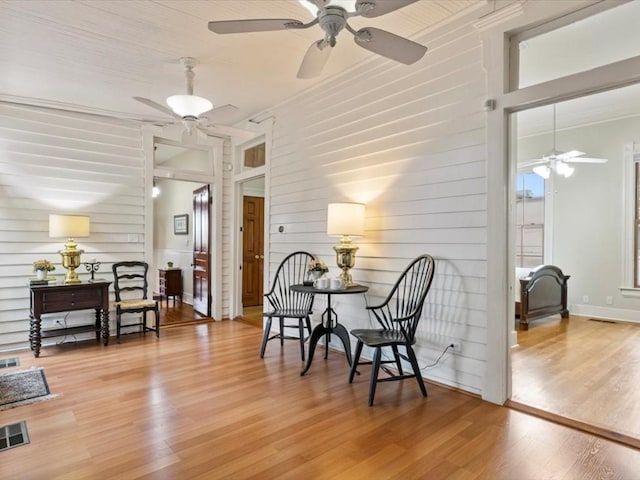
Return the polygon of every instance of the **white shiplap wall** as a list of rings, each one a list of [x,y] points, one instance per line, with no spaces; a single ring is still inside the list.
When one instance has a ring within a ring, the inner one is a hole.
[[[421,253],[431,253],[437,260],[437,271],[419,329],[416,350],[421,367],[432,363],[451,341],[462,343],[462,354],[447,354],[437,367],[423,370],[425,377],[481,394],[486,338],[486,304],[487,300],[486,119],[482,106],[486,90],[486,76],[483,70],[479,37],[473,26],[460,19],[417,40],[430,47],[424,59],[410,68],[378,57],[274,109],[276,118],[271,156],[271,236],[270,279],[283,256],[300,248],[320,256],[331,266],[331,276],[338,273],[331,247],[337,240],[326,236],[326,205],[333,201],[358,201],[366,203],[366,236],[355,241],[360,246],[353,274],[355,280],[370,287],[367,299],[371,305],[384,297],[408,262]],[[332,303],[347,329],[370,325],[362,296],[333,296]],[[317,298],[316,315],[326,306],[326,299]],[[285,225],[285,233],[277,233],[279,225]]]
[[[90,215],[91,236],[76,240],[84,251],[83,260],[95,258],[103,264],[97,277],[111,279],[111,263],[122,260],[142,260],[144,256],[144,159],[139,126],[97,116],[5,103],[0,103],[0,351],[28,346],[29,302],[28,279],[33,277],[32,261],[46,257],[57,265],[53,275],[60,277],[65,273],[59,252],[66,239],[53,239],[48,237],[48,217],[49,213]],[[93,312],[74,312],[66,321],[73,322],[92,318]],[[53,316],[42,323],[64,321],[60,316]],[[82,266],[78,271],[82,279],[89,277]]]

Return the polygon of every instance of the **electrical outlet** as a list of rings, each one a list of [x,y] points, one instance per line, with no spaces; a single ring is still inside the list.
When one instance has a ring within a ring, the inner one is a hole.
[[[583,295],[583,299],[582,299],[584,304],[588,304],[589,302],[589,296],[587,295]]]
[[[453,351],[459,353],[461,352],[461,344],[458,342],[451,342],[451,344],[450,345]]]
[[[606,304],[608,305],[612,305],[613,303],[613,297],[611,296],[607,296],[605,300],[606,300]]]

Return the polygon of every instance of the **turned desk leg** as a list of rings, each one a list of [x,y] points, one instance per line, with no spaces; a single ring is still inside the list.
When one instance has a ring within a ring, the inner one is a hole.
[[[103,343],[104,346],[107,346],[109,341],[109,312],[104,310],[101,313],[101,315],[102,323],[101,328]]]
[[[96,341],[99,341],[101,336],[101,310],[99,309],[95,309],[95,323],[94,327],[96,339]]]
[[[39,357],[41,348],[41,320],[40,315],[36,317],[31,317],[30,326],[30,336],[29,334],[30,342],[30,346],[33,353],[36,358]]]

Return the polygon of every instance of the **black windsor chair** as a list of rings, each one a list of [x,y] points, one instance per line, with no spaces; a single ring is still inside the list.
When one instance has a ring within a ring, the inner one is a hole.
[[[316,258],[308,252],[298,251],[286,256],[277,269],[270,291],[264,295],[273,310],[263,313],[267,320],[261,346],[260,357],[264,358],[267,342],[274,339],[279,339],[282,348],[285,339],[299,340],[302,362],[305,358],[304,343],[311,333],[311,325],[310,318],[314,298],[313,294],[290,291],[290,285],[303,284],[307,272],[309,261]],[[279,333],[271,335],[272,318],[279,318]],[[298,337],[286,335],[285,328],[298,328]],[[295,319],[298,323],[285,323],[285,319]],[[308,332],[305,337],[305,327]]]
[[[358,365],[372,365],[368,402],[369,406],[373,405],[377,382],[402,380],[415,377],[423,396],[428,396],[412,345],[415,343],[415,334],[422,312],[424,302],[432,282],[435,268],[435,261],[431,256],[424,254],[413,260],[401,275],[384,302],[376,306],[365,307],[373,313],[381,328],[375,329],[355,329],[350,332],[357,340],[354,359],[349,374],[349,383],[352,383]],[[364,344],[374,349],[373,361],[359,361]],[[382,347],[391,347],[393,354],[393,360],[381,360]],[[414,374],[404,374],[400,358],[409,362]],[[394,363],[398,373],[392,372],[383,365]],[[378,375],[381,368],[390,376],[379,379]],[[401,354],[398,347],[404,347],[406,354]]]

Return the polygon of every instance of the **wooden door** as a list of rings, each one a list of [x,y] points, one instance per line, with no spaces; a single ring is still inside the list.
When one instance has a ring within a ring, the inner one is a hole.
[[[210,208],[211,198],[209,188],[209,184],[193,191],[193,309],[198,313],[207,317],[211,316],[211,297],[210,262]]]
[[[243,307],[261,305],[263,301],[264,233],[264,198],[251,196],[243,196],[243,252],[242,275],[242,301]]]

